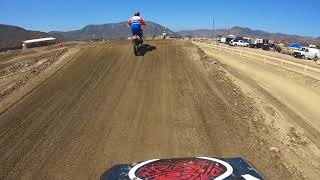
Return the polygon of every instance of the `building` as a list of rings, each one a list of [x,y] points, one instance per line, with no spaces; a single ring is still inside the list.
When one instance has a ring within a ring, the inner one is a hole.
[[[23,49],[26,49],[30,47],[35,47],[44,46],[52,44],[55,44],[56,42],[56,38],[50,37],[48,38],[32,39],[30,40],[22,41],[22,45]]]

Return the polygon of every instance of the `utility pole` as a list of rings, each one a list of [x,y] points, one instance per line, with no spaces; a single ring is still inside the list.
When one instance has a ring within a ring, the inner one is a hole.
[[[228,36],[230,33],[230,24],[229,17],[227,22],[228,24],[227,23],[228,29]]]
[[[215,21],[213,17],[213,41],[215,38]]]
[[[227,37],[227,19],[225,17],[225,37]]]

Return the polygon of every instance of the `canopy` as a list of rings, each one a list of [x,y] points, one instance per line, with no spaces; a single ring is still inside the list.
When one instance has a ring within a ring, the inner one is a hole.
[[[296,44],[290,44],[287,46],[300,49],[302,46],[303,45],[299,44],[295,43]]]

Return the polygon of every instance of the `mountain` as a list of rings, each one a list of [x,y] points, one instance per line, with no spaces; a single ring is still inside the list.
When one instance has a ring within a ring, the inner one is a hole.
[[[17,48],[21,46],[21,41],[22,41],[30,39],[41,38],[49,37],[49,34],[42,32],[36,31],[32,31],[28,30],[15,26],[0,24],[0,51],[2,50],[14,48]]]
[[[98,25],[89,25],[79,30],[64,32],[52,31],[54,32],[49,32],[49,34],[58,35],[56,34],[61,35],[65,38],[69,40],[85,40],[93,38],[103,38],[107,39],[126,38],[130,36],[130,29],[127,25],[127,22],[121,22],[119,23],[113,23]],[[152,22],[148,21],[150,22],[147,22],[147,26],[144,31],[144,35],[147,36],[160,35],[165,31],[170,35],[177,35],[176,33],[165,27],[156,23]]]
[[[211,37],[213,36],[213,32],[212,30],[204,29],[199,29],[195,30],[187,30],[179,31],[178,33],[182,36],[186,36],[201,37]]]
[[[119,23],[113,23],[98,25],[89,25],[79,30],[65,32],[53,31],[48,33],[37,31],[32,31],[21,28],[16,26],[6,25],[0,24],[0,51],[3,50],[17,48],[21,46],[21,41],[38,38],[43,38],[51,36],[58,38],[58,40],[85,40],[93,38],[101,38],[110,39],[127,38],[130,34],[130,28],[127,27],[127,22],[121,22]],[[237,27],[230,28],[229,33],[237,36],[241,36],[255,38],[273,39],[273,40],[286,42],[288,43],[292,43],[313,44],[320,45],[320,37],[304,37],[296,35],[288,35],[280,33],[272,33],[264,31],[258,30],[253,30],[249,28],[235,26]],[[160,35],[165,31],[171,36],[183,36],[206,37],[212,37],[212,30],[206,29],[201,29],[197,30],[187,31],[174,32],[167,28],[159,24],[149,21],[147,26],[144,31],[145,36],[156,36]],[[224,29],[215,29],[215,35],[224,35],[226,34]]]
[[[11,49],[20,48],[21,46],[21,41],[32,39],[50,37],[55,37],[59,40],[85,40],[93,38],[101,38],[110,39],[125,38],[130,35],[130,28],[127,27],[127,22],[122,22],[118,23],[114,23],[99,25],[89,25],[79,30],[65,32],[53,31],[48,33],[37,31],[32,31],[24,29],[20,27],[8,25],[0,24],[0,51]],[[169,35],[178,36],[176,33],[165,27],[156,23],[152,22],[147,22],[147,26],[144,31],[144,36],[152,36],[157,35],[155,36],[161,35],[165,30]]]
[[[246,37],[256,38],[271,39],[282,42],[293,43],[314,44],[320,44],[320,37],[317,38],[313,37],[304,37],[296,35],[289,35],[281,33],[272,33],[264,31],[258,30],[253,30],[249,28],[236,26],[230,29],[228,34],[232,34],[237,36]],[[208,29],[198,29],[200,30],[186,31],[179,31],[178,33],[183,36],[205,37],[212,37],[213,35],[213,31]],[[226,34],[224,29],[218,29],[216,30],[215,31],[215,35],[220,35],[225,36]]]

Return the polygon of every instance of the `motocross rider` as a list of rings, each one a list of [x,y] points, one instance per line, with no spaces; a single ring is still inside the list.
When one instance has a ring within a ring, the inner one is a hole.
[[[131,26],[132,31],[132,35],[137,34],[140,38],[141,42],[142,41],[142,37],[143,33],[142,26],[146,25],[145,21],[144,20],[140,15],[140,12],[136,12],[133,17],[131,17],[128,21],[128,25]]]

